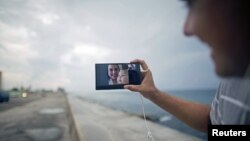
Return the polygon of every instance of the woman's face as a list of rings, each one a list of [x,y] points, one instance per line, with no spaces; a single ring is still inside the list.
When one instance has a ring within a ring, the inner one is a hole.
[[[118,65],[108,65],[108,74],[110,78],[110,79],[115,80],[117,79],[119,71],[119,69]]]
[[[128,78],[128,70],[120,70],[120,71],[118,75],[117,80],[118,84],[128,84],[129,79]]]

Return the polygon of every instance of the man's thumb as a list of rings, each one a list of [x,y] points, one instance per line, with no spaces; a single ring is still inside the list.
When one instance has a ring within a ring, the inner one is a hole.
[[[139,86],[137,85],[125,85],[124,88],[132,91],[139,92]]]

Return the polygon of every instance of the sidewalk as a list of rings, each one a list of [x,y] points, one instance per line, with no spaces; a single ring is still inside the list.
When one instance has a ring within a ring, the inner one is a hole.
[[[102,106],[95,103],[91,103],[87,101],[84,101],[75,97],[68,96],[70,107],[73,114],[76,127],[79,137],[83,141],[147,141],[147,132],[144,120],[136,116],[130,115],[126,113],[119,111],[113,110]],[[149,128],[150,128],[154,137],[155,141],[164,141],[168,140],[181,141],[200,141],[200,139],[193,137],[170,128],[164,127],[158,124],[148,121]]]
[[[0,140],[3,141],[71,141],[71,138],[69,130],[69,109],[65,94],[53,94],[42,98],[41,97],[34,101],[28,103],[24,105],[18,106],[2,112],[0,114]],[[7,103],[10,104],[12,103]]]

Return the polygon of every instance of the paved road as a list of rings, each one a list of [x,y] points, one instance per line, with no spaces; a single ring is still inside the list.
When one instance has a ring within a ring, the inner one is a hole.
[[[9,105],[10,107],[6,106],[6,102],[5,108],[1,108],[0,117],[0,140],[3,141],[71,141],[69,130],[68,116],[69,114],[68,110],[68,106],[65,95],[60,94],[54,94],[41,98],[27,99],[26,103],[23,101],[19,102],[17,98],[14,102],[14,99],[10,104],[16,103],[13,105]],[[0,106],[3,106],[2,103]]]
[[[33,94],[35,95],[32,95],[26,98],[16,97],[10,97],[10,98],[9,102],[6,102],[0,103],[0,112],[2,112],[18,106],[22,106],[29,103],[33,101],[39,100],[45,96],[43,95],[39,95]]]

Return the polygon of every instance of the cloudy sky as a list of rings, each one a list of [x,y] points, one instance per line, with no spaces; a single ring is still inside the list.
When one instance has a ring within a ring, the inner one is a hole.
[[[161,89],[197,89],[216,88],[218,84],[218,79],[214,71],[214,67],[212,61],[209,57],[210,52],[208,48],[194,37],[190,38],[185,37],[182,32],[182,27],[187,13],[187,9],[184,4],[178,0],[0,0],[0,69],[3,73],[3,87],[7,89],[16,86],[32,86],[32,88],[41,88],[56,89],[58,86],[65,87],[67,91],[75,92],[94,91],[95,87],[95,74],[94,63],[119,62],[128,62],[136,58],[144,59],[148,64],[153,72],[156,85]]]

